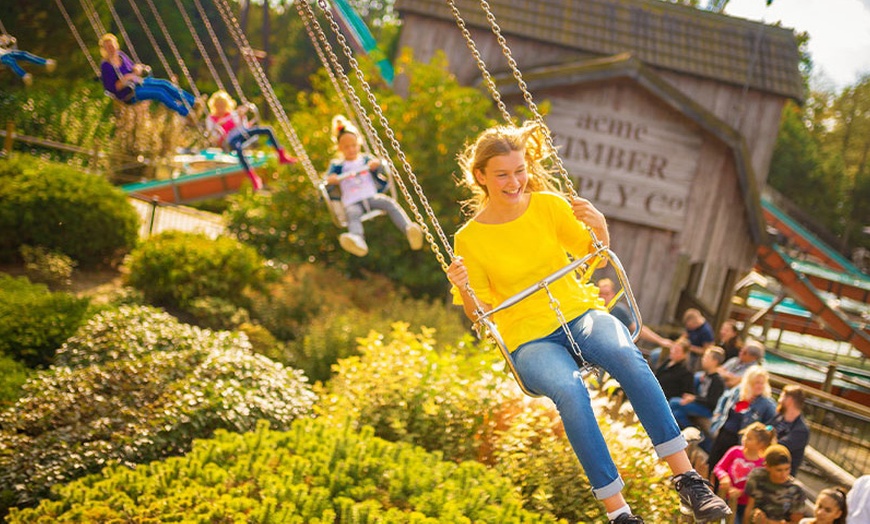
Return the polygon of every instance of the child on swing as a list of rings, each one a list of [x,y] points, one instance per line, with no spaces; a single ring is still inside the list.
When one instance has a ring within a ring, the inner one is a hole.
[[[337,115],[332,122],[332,137],[338,151],[338,157],[331,162],[327,172],[327,183],[339,188],[341,201],[347,216],[348,232],[339,235],[339,245],[351,254],[362,257],[368,253],[368,247],[365,239],[362,218],[365,213],[374,209],[385,211],[398,229],[405,235],[412,250],[422,249],[423,241],[422,230],[419,225],[411,221],[400,205],[394,200],[381,192],[386,186],[386,180],[382,177],[383,169],[380,160],[361,153],[359,131],[343,115]]]
[[[103,59],[100,75],[105,91],[121,102],[130,105],[145,100],[153,100],[158,102],[187,119],[190,124],[195,125],[198,119],[197,113],[203,109],[203,100],[184,90],[167,80],[154,78],[146,75],[147,66],[135,63],[120,49],[117,37],[113,34],[107,33],[100,38],[100,52]]]
[[[463,175],[461,183],[472,191],[473,198],[464,205],[475,214],[455,235],[455,255],[446,273],[453,286],[454,304],[461,305],[473,321],[477,305],[469,292],[469,286],[485,311],[569,264],[568,252],[579,259],[593,250],[587,224],[603,244],[610,244],[605,217],[586,199],[576,198],[570,203],[557,194],[542,163],[547,154],[543,131],[537,123],[521,126],[496,126],[485,131],[458,156]],[[621,492],[624,484],[611,457],[592,408],[588,393],[566,335],[545,294],[538,292],[493,317],[512,356],[518,373],[529,390],[554,400],[570,443],[589,478],[595,497],[602,501],[611,524],[643,524],[641,516],[633,515]],[[674,474],[673,481],[683,504],[692,510],[697,520],[718,520],[732,513],[725,502],[713,493],[709,483],[693,470],[685,450],[687,444],[678,427],[663,392],[625,325],[607,312],[595,286],[567,276],[548,285],[585,360],[604,369],[621,384],[654,445],[657,455],[665,459]]]
[[[267,126],[254,127],[249,125],[246,116],[248,105],[236,106],[235,100],[223,90],[219,90],[210,97],[208,104],[210,114],[206,121],[206,128],[215,145],[227,150],[235,151],[241,164],[250,180],[255,191],[263,187],[262,180],[251,167],[244,154],[244,143],[252,136],[265,135],[269,143],[277,152],[279,163],[284,164],[296,163],[297,159],[288,155],[283,147],[279,144],[272,128]]]
[[[17,48],[17,39],[11,35],[5,34],[0,34],[0,62],[10,68],[23,82],[27,86],[32,85],[33,79],[32,74],[27,72],[18,64],[18,60],[24,61],[39,65],[45,66],[48,72],[54,71],[56,64],[56,60],[43,58]]]

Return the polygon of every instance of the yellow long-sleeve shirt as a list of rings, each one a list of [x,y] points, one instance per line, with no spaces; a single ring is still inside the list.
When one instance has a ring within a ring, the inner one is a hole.
[[[592,251],[592,239],[584,224],[576,219],[568,202],[560,196],[552,193],[539,192],[531,194],[528,208],[518,219],[502,224],[484,224],[471,219],[454,236],[454,253],[463,258],[468,272],[471,288],[480,301],[495,306],[554,272],[570,263],[567,253],[578,259]],[[545,292],[539,291],[508,309],[496,314],[493,318],[509,350],[513,351],[521,344],[551,334],[560,324]],[[595,286],[591,284],[582,284],[571,274],[560,279],[549,286],[567,320],[575,318],[590,309],[606,310]],[[453,298],[454,304],[463,304],[458,291],[454,286]]]

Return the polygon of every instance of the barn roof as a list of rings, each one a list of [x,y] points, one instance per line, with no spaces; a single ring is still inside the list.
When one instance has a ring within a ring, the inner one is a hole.
[[[800,100],[804,98],[803,82],[798,67],[800,58],[793,30],[764,24],[657,0],[488,0],[503,33],[570,48],[595,55],[608,56],[628,52],[647,65],[751,88]],[[400,12],[414,13],[452,21],[453,16],[445,0],[396,0],[395,7]],[[454,0],[467,25],[488,28],[489,24],[478,0]]]

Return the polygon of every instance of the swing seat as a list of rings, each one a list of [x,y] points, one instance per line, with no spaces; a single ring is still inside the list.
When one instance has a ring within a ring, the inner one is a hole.
[[[569,275],[573,275],[581,270],[581,282],[587,282],[602,260],[612,263],[621,287],[615,299],[607,305],[609,311],[621,297],[625,297],[627,301],[629,310],[635,329],[631,334],[633,342],[638,339],[642,326],[642,320],[633,294],[630,289],[628,279],[623,266],[614,252],[601,243],[596,250],[579,259],[574,260],[564,267],[545,277],[537,283],[532,285],[510,297],[489,311],[480,313],[474,326],[481,326],[486,329],[486,334],[496,343],[511,373],[522,391],[533,398],[542,396],[530,390],[524,383],[516,368],[511,352],[505,343],[492,317],[497,313],[515,305],[538,291],[546,290],[550,284]],[[581,375],[585,378],[596,371],[596,366],[586,361],[581,368]]]
[[[318,188],[322,198],[326,203],[328,211],[333,222],[336,227],[343,229],[347,229],[347,218],[344,206],[340,200],[334,198],[330,191],[330,187],[325,180],[319,183]],[[383,210],[374,209],[365,213],[361,219],[364,222],[385,214]]]

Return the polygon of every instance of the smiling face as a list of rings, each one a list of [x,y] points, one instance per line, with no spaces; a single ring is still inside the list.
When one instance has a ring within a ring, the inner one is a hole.
[[[339,151],[345,160],[352,161],[356,159],[360,152],[360,144],[357,135],[351,132],[342,132],[338,139],[337,146]]]
[[[479,185],[484,188],[489,198],[490,205],[497,207],[510,207],[521,203],[528,183],[528,175],[523,151],[511,151],[506,154],[494,156],[488,160],[483,170],[476,170],[475,177]]]

